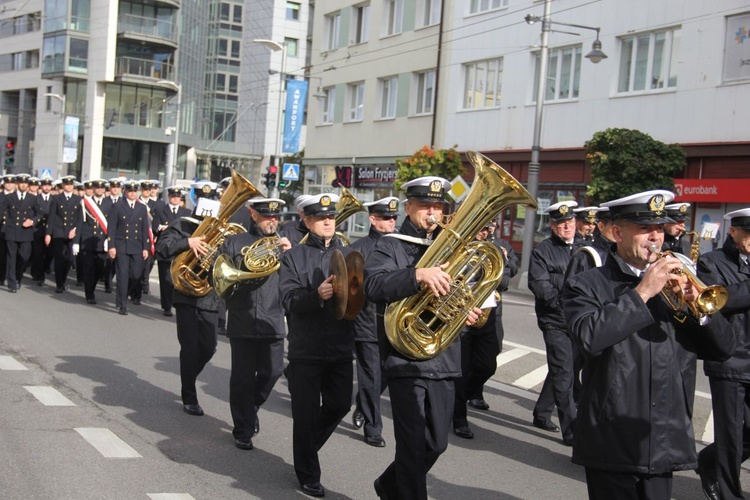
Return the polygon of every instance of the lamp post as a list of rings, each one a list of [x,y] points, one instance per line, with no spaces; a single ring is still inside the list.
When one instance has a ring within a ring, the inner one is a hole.
[[[287,56],[286,45],[271,40],[263,39],[254,39],[253,42],[265,46],[273,51],[281,51],[281,70],[279,74],[279,93],[276,136],[275,155],[277,163],[281,161],[282,153],[282,139],[281,141],[284,96],[285,92],[284,85],[284,80],[286,76],[286,64]],[[278,191],[279,177],[281,169],[279,164],[275,176],[275,183],[272,189],[269,190],[269,197],[278,197]]]
[[[551,25],[554,24],[596,31],[598,35],[592,45],[592,50],[585,57],[595,64],[608,57],[601,50],[602,45],[599,39],[600,28],[582,25],[551,21],[551,0],[545,0],[543,17],[528,15],[524,18],[528,24],[533,24],[538,21],[542,22],[539,80],[536,97],[534,126],[530,161],[528,169],[527,188],[532,197],[536,199],[538,195],[538,189],[540,166],[539,160],[546,82],[548,75],[549,33],[553,31],[576,35],[577,33],[559,31],[551,29]],[[527,209],[525,213],[521,268],[521,285],[526,281],[528,272],[535,231],[535,212]]]
[[[177,163],[179,151],[179,143],[181,111],[182,103],[182,84],[167,80],[159,80],[157,84],[171,87],[176,93],[177,100],[176,103],[175,127],[173,144],[170,144],[171,155],[168,149],[168,160],[165,169],[165,188],[167,188],[173,185],[173,178]]]
[[[62,174],[63,156],[62,151],[64,147],[64,131],[65,123],[66,101],[66,97],[67,96],[53,93],[44,93],[43,95],[46,97],[50,97],[59,100],[61,103],[60,121],[59,132],[59,138],[63,144],[58,144],[57,160],[58,164],[58,177]]]

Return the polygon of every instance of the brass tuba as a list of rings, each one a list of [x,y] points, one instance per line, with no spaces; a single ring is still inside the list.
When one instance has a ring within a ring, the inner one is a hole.
[[[210,249],[206,255],[197,257],[192,250],[188,250],[175,257],[171,265],[170,269],[175,289],[184,294],[197,297],[203,297],[213,289],[209,283],[208,278],[213,262],[219,249],[228,236],[246,231],[240,224],[228,223],[229,219],[251,198],[261,195],[254,185],[233,169],[230,184],[222,196],[218,217],[205,217],[191,237],[203,236]]]
[[[367,211],[363,204],[349,191],[345,188],[343,186],[339,200],[335,205],[337,213],[335,217],[335,225],[337,228],[345,222],[349,218],[359,212],[363,212]],[[337,231],[336,235],[344,246],[349,246],[349,239],[342,233]],[[301,239],[300,244],[304,244],[307,240],[309,233]]]
[[[213,269],[213,281],[216,292],[222,298],[229,298],[239,284],[245,281],[264,278],[276,272],[280,267],[280,249],[278,236],[268,236],[257,240],[251,245],[246,246],[241,249],[242,266],[235,266],[229,254],[223,254],[216,258]]]
[[[419,360],[430,359],[438,355],[451,344],[461,331],[471,310],[484,302],[497,287],[501,279],[504,265],[501,252],[490,242],[474,240],[476,234],[506,207],[513,204],[525,204],[531,209],[537,209],[537,202],[520,183],[503,169],[480,153],[469,151],[466,154],[475,169],[475,181],[466,198],[419,261],[416,267],[424,267],[447,264],[445,271],[453,277],[448,295],[437,297],[426,287],[416,294],[388,305],[385,312],[385,330],[388,339],[395,349],[408,358]]]

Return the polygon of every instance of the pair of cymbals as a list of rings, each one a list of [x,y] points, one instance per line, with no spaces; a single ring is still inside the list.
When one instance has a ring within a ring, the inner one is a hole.
[[[333,249],[329,269],[330,275],[334,276],[333,285],[334,289],[333,298],[334,312],[336,319],[353,320],[363,307],[365,300],[363,276],[364,257],[359,251],[350,251],[345,258],[339,249]]]

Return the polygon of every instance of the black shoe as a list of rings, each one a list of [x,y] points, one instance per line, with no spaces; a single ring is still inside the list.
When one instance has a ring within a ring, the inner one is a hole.
[[[173,315],[171,309],[166,309],[164,310],[163,311],[163,315],[166,317],[172,317]]]
[[[236,439],[235,442],[235,446],[240,449],[245,450],[252,450],[253,448],[253,444],[252,439],[248,438],[246,439]]]
[[[369,445],[375,447],[384,447],[387,445],[381,435],[371,435],[373,436],[364,435],[364,441]]]
[[[104,293],[109,294],[113,293],[112,292],[112,288],[110,287],[105,287]]]
[[[44,286],[44,284],[45,280],[43,279],[39,279],[41,280],[37,280],[37,286]]]
[[[217,334],[223,336],[227,336],[227,331],[225,327],[218,327],[217,330]]]
[[[551,432],[557,432],[560,430],[559,427],[550,420],[545,419],[537,417],[534,417],[533,422],[534,426],[543,430]]]
[[[376,494],[379,498],[384,500],[388,500],[388,495],[386,495],[382,487],[380,480],[380,478],[376,478],[373,484]]]
[[[12,293],[17,293],[18,289],[14,286],[12,284],[9,288],[9,292]]]
[[[142,294],[147,295],[149,295],[149,287],[145,286],[143,286],[142,289]]]
[[[19,282],[17,282],[16,286],[16,290],[20,290],[21,288],[21,283]]]
[[[459,437],[465,439],[471,439],[475,438],[473,433],[468,426],[463,426],[455,428],[454,429],[454,434]]]
[[[87,298],[86,300],[87,304],[96,305],[97,303],[97,301],[93,298]]]
[[[132,302],[133,305],[141,305],[141,300],[139,299],[133,299]]]
[[[317,497],[325,497],[325,489],[320,482],[314,482],[312,483],[302,484],[301,489],[304,493],[310,496]]]
[[[363,412],[357,408],[352,414],[352,423],[355,429],[361,429],[365,422],[365,418]]]
[[[120,308],[119,307],[118,314],[123,315],[128,315],[128,311],[127,308]]]
[[[717,481],[711,479],[709,475],[705,469],[702,465],[699,456],[699,464],[696,472],[699,476],[701,481],[701,485],[703,493],[708,500],[720,500],[719,486]]]
[[[257,409],[256,412],[256,417],[254,429],[254,435],[257,435],[259,432],[259,419],[257,416]]]
[[[55,293],[56,293],[60,294],[64,292],[65,288],[63,287],[56,287]]]
[[[64,286],[62,287],[64,291],[70,290],[69,289],[69,288],[67,284],[64,284],[66,285],[62,285]]]
[[[572,447],[574,443],[574,441],[573,436],[566,436],[568,437],[563,437],[563,443],[565,446]]]
[[[489,410],[489,406],[487,402],[483,399],[472,399],[468,401],[468,405],[472,407],[473,408],[480,410]]]
[[[187,414],[197,416],[203,416],[204,412],[202,408],[199,404],[195,403],[197,404],[186,404],[182,407]]]

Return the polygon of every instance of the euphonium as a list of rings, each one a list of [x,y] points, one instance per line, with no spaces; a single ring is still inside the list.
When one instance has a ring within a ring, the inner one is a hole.
[[[419,261],[416,267],[428,267],[445,264],[445,272],[451,275],[450,293],[437,298],[427,287],[414,295],[388,305],[385,312],[385,329],[387,337],[395,349],[405,356],[417,360],[425,360],[437,356],[453,342],[464,326],[469,312],[483,303],[499,284],[504,266],[501,252],[490,242],[475,240],[476,234],[510,204],[523,204],[534,210],[538,207],[536,201],[520,183],[503,169],[481,154],[469,151],[465,153],[475,168],[475,180],[467,197]]]
[[[672,290],[673,286],[670,280],[660,292],[666,301],[675,312],[682,312],[687,308],[697,319],[706,315],[715,313],[724,307],[728,299],[728,290],[722,285],[706,286],[697,276],[693,262],[687,256],[669,251],[659,252],[654,244],[649,249],[660,258],[672,257],[679,260],[684,267],[673,272],[677,274],[683,274],[696,289],[698,296],[694,302],[686,302],[682,291],[675,294]]]
[[[280,257],[281,253],[279,243],[280,238],[276,236],[268,236],[257,240],[251,245],[244,247],[240,250],[243,270],[239,266],[235,266],[229,254],[222,254],[217,258],[213,268],[213,281],[216,292],[221,298],[228,298],[236,289],[235,285],[240,285],[245,281],[258,279],[266,277],[277,271],[280,267]]]
[[[350,217],[359,212],[363,212],[367,211],[363,204],[350,192],[346,188],[342,187],[342,191],[338,201],[335,206],[337,213],[335,217],[335,225],[337,228],[345,222]],[[344,246],[349,246],[349,240],[343,233],[336,231],[336,235]],[[305,244],[309,235],[307,233],[300,242],[300,244]]]
[[[205,242],[209,247],[208,254],[197,257],[192,250],[188,250],[175,257],[171,265],[170,269],[175,289],[184,294],[199,297],[207,295],[212,288],[208,281],[210,270],[219,249],[228,236],[246,231],[241,225],[227,222],[231,217],[250,198],[261,195],[254,185],[237,172],[232,170],[230,184],[222,196],[218,217],[205,217],[191,237],[198,237],[203,236]]]

